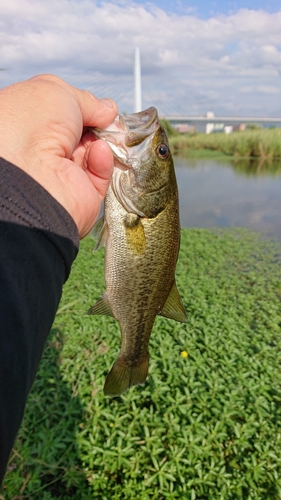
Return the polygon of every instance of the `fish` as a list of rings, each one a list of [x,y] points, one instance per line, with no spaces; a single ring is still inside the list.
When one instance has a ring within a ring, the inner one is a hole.
[[[104,216],[95,224],[92,235],[97,239],[94,251],[105,245],[105,276],[106,290],[92,307],[88,310],[88,314],[103,314],[113,317],[119,322],[121,331],[121,350],[106,378],[104,386],[104,395],[114,397],[119,396],[133,386],[144,383],[148,375],[149,355],[148,344],[156,316],[160,315],[181,322],[187,322],[186,312],[178,291],[175,280],[175,272],[180,244],[180,230],[178,190],[173,160],[169,146],[168,138],[158,116],[158,111],[154,106],[143,111],[126,115],[121,113],[107,129],[93,129],[94,134],[108,143],[114,156],[114,165],[112,178],[104,202]]]

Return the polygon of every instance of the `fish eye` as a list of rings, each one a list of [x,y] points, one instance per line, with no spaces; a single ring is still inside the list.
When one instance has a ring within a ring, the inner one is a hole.
[[[160,144],[159,146],[158,144],[156,151],[159,158],[164,159],[169,158],[167,157],[171,154],[170,153],[168,146],[165,144]]]

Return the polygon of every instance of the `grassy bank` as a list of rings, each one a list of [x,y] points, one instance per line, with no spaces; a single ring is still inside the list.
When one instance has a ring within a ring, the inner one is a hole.
[[[183,156],[186,158],[199,159],[206,159],[221,160],[226,159],[233,158],[220,151],[216,150],[204,149],[182,149],[175,152],[173,148],[172,149],[174,155]],[[242,157],[236,157],[240,159]]]
[[[150,343],[151,360],[149,376],[145,386],[135,388],[119,398],[110,399],[103,397],[102,388],[106,375],[120,348],[119,326],[111,317],[86,317],[85,312],[103,290],[103,251],[92,254],[93,243],[89,238],[83,241],[69,281],[65,287],[63,297],[27,407],[23,424],[11,458],[1,498],[8,500],[68,500],[171,499],[272,500],[281,498],[280,422],[281,418],[281,284],[281,245],[260,240],[259,236],[248,231],[236,230],[229,231],[183,230],[177,274],[177,280],[190,320],[185,326],[163,318],[157,318]]]
[[[261,129],[259,130],[248,130],[241,132],[234,132],[230,134],[218,133],[208,134],[172,134],[169,138],[171,149],[174,154],[186,153],[194,157],[193,151],[198,151],[207,150],[230,156],[251,157],[257,157],[271,159],[281,157],[281,129]]]

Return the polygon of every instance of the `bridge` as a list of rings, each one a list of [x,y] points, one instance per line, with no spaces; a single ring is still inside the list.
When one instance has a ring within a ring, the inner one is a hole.
[[[281,125],[281,118],[264,117],[232,116],[181,116],[173,115],[171,116],[161,116],[161,119],[164,119],[168,121],[172,124],[195,124],[199,123],[203,124],[212,123],[227,124],[232,125],[245,123],[245,124],[249,123],[264,124]]]
[[[207,112],[206,116],[183,116],[173,115],[163,116],[159,117],[168,121],[173,125],[188,124],[210,124],[209,132],[212,130],[215,124],[231,125],[240,124],[249,124],[249,123],[273,125],[281,126],[281,117],[272,118],[274,117],[230,116],[214,116],[214,112]],[[140,51],[139,47],[135,47],[135,61],[134,70],[135,92],[135,100],[134,111],[138,112],[142,110],[142,97],[141,74],[141,68]]]

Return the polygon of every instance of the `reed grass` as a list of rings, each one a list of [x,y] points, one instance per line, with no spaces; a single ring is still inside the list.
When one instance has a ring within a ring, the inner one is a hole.
[[[250,130],[235,132],[228,134],[221,133],[203,134],[185,134],[171,135],[169,139],[171,150],[173,154],[178,154],[194,150],[201,150],[206,149],[212,151],[217,151],[229,156],[248,157],[258,157],[266,159],[281,158],[281,129],[259,129],[257,130]]]

